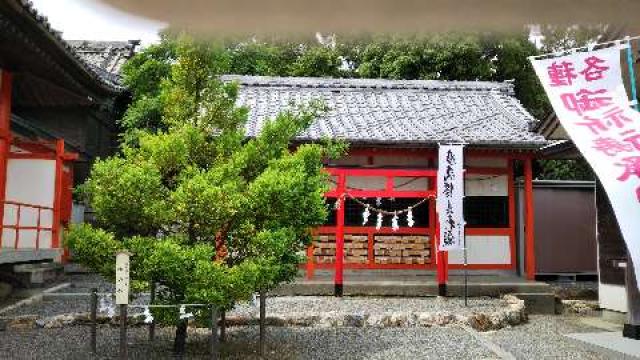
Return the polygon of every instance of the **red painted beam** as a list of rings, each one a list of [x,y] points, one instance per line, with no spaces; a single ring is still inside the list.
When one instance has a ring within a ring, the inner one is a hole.
[[[0,248],[2,245],[2,225],[4,225],[4,204],[5,198],[8,158],[10,147],[11,138],[10,127],[10,123],[12,103],[12,74],[4,70],[1,70],[0,85]]]
[[[517,260],[516,245],[516,204],[515,200],[514,163],[514,159],[509,159],[508,167],[509,171],[508,180],[509,211],[509,229],[511,265],[511,269],[515,269],[517,265],[516,258]]]
[[[336,203],[338,207],[337,212],[336,245],[336,255],[334,279],[335,295],[338,296],[343,296],[343,278],[344,256],[344,233],[345,211],[345,187],[346,177],[342,175],[339,177],[337,189],[340,196],[337,198]]]
[[[64,164],[63,159],[65,152],[65,147],[64,140],[60,139],[56,141],[56,156],[54,202],[53,217],[52,248],[56,249],[60,247],[61,227],[61,206],[62,202],[63,170],[63,166]]]
[[[335,168],[327,167],[323,169],[328,173],[332,175],[362,176],[376,176],[385,177],[389,176],[398,177],[435,177],[437,174],[437,170],[406,169],[372,169],[350,168]]]
[[[524,160],[524,175],[525,179],[524,188],[525,214],[525,267],[526,277],[529,281],[535,279],[536,266],[535,255],[534,230],[534,215],[533,192],[533,182],[532,159],[528,159]]]

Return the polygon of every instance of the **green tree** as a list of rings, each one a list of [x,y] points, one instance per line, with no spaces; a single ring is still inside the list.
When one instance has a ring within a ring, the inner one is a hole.
[[[538,160],[538,173],[537,178],[541,180],[573,180],[592,181],[596,178],[595,174],[588,163],[582,158],[574,160]]]
[[[323,108],[320,104],[314,103],[284,111],[265,125],[260,135],[247,141],[244,132],[248,109],[234,106],[238,90],[235,84],[221,82],[217,76],[228,60],[216,47],[183,39],[174,42],[168,71],[157,63],[153,54],[141,55],[128,65],[128,75],[141,74],[152,65],[164,69],[163,76],[139,76],[140,81],[158,84],[137,84],[133,76],[127,80],[135,91],[154,93],[162,100],[161,117],[157,125],[149,128],[133,127],[127,130],[136,133],[136,144],[124,144],[119,155],[95,162],[89,179],[82,189],[95,212],[96,224],[72,227],[67,236],[67,244],[74,252],[74,259],[113,280],[115,251],[125,249],[131,252],[131,277],[136,290],[145,289],[150,281],[160,284],[158,303],[210,303],[226,310],[237,301],[249,298],[255,291],[268,289],[295,276],[304,249],[310,240],[310,228],[322,224],[327,214],[323,197],[327,189],[327,176],[322,170],[322,159],[340,154],[345,149],[339,144],[308,144],[291,151],[291,139],[308,126]],[[177,324],[174,351],[183,352],[186,339],[186,323],[178,320],[177,310],[154,310],[154,316],[164,322]],[[206,319],[206,310],[193,309],[198,318]],[[132,107],[145,98],[138,96]],[[157,47],[146,51],[157,52]]]

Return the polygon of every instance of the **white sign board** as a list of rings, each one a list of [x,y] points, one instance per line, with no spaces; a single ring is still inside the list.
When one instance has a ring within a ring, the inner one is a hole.
[[[591,52],[578,53],[556,58],[532,61],[536,72],[542,83],[560,121],[574,143],[594,170],[604,187],[611,203],[629,252],[634,264],[640,264],[640,113],[632,109],[622,79],[620,64],[620,46]],[[640,280],[640,266],[635,265],[636,278]]]
[[[119,252],[116,256],[116,304],[120,305],[124,305],[128,304],[129,298],[129,286],[130,288],[129,279],[129,260],[130,254],[126,252]]]
[[[465,225],[463,215],[464,181],[464,174],[463,145],[439,145],[439,151],[438,176],[437,185],[438,189],[437,200],[437,211],[439,216],[440,228],[439,238],[440,238],[439,250],[443,251],[464,249],[464,229]]]

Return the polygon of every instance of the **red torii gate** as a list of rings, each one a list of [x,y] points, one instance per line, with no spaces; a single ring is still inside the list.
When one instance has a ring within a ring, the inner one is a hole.
[[[437,170],[386,169],[361,169],[339,168],[327,168],[326,171],[332,176],[337,177],[337,187],[325,195],[329,198],[336,198],[337,204],[336,250],[335,275],[334,273],[335,295],[339,296],[343,294],[344,250],[345,216],[345,198],[348,194],[353,197],[371,197],[420,198],[435,199],[437,191],[436,182]],[[346,184],[347,176],[374,177],[386,177],[386,185],[384,189],[374,190],[348,190]],[[423,177],[429,179],[430,188],[419,191],[403,191],[394,189],[394,177]],[[446,284],[446,253],[437,251],[436,246],[439,284]],[[429,216],[432,223],[436,223],[435,204],[429,204]],[[428,235],[432,238],[437,235],[435,231],[431,231]],[[369,246],[373,246],[370,241]]]
[[[326,168],[327,173],[337,178],[336,187],[325,194],[327,198],[335,198],[337,202],[335,235],[336,243],[334,283],[336,296],[343,295],[344,276],[345,199],[347,195],[353,197],[367,197],[426,198],[435,199],[437,192],[437,169],[373,169],[351,168]],[[533,155],[513,154],[508,155],[510,164],[508,168],[509,178],[510,217],[515,217],[515,195],[513,189],[513,167],[510,163],[514,160],[521,160],[523,164],[524,176],[524,209],[525,257],[524,261],[525,275],[528,280],[535,280],[535,260],[534,231],[533,196],[533,176],[532,165]],[[435,268],[439,295],[446,295],[448,278],[448,252],[437,251],[438,245],[439,223],[434,201],[429,206],[430,227],[426,234],[437,241],[430,241],[434,245],[431,249],[435,255],[436,263]],[[348,176],[386,177],[386,185],[384,189],[368,190],[362,190],[358,189],[348,190],[347,181]],[[410,191],[394,190],[394,177],[424,177],[430,179],[429,188],[421,191]],[[307,276],[311,278],[315,266],[313,260],[309,260],[307,264]],[[355,268],[378,268],[370,265],[357,266],[350,265]],[[512,218],[510,231],[515,232],[515,219]],[[311,246],[307,252],[309,258],[313,258],[313,249]],[[373,252],[371,240],[369,242],[369,253]],[[416,233],[411,229],[404,228],[404,232]],[[469,156],[479,156],[473,150]],[[409,266],[401,264],[402,269]],[[384,268],[394,268],[394,266],[387,266]],[[430,268],[423,266],[419,268]]]

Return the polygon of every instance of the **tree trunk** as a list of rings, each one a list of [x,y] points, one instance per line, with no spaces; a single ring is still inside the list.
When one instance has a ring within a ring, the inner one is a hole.
[[[186,320],[180,320],[177,325],[175,337],[174,342],[174,353],[177,355],[182,355],[185,353],[187,334],[187,326],[188,324]]]

